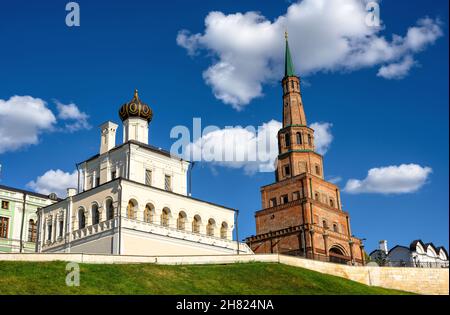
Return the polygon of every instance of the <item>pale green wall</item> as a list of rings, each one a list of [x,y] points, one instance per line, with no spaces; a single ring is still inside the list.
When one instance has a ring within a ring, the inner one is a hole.
[[[9,218],[8,230],[7,237],[8,239],[12,238],[13,232],[14,234],[15,212],[16,202],[11,200],[5,193],[1,192],[0,193],[0,216]],[[0,252],[11,252],[10,241],[2,238],[0,238]],[[2,201],[9,201],[9,208],[8,210],[4,209],[1,208],[1,205]]]
[[[20,232],[22,221],[21,212],[23,201],[18,201],[19,199],[23,199],[23,193],[21,192],[10,191],[6,189],[0,189],[0,216],[9,218],[9,221],[7,239],[0,238],[0,252],[4,252],[19,251],[20,241]],[[28,242],[28,222],[30,218],[33,218],[36,223],[37,219],[36,212],[39,207],[44,207],[52,203],[47,199],[40,198],[32,195],[27,195],[27,200],[25,206],[25,215],[23,229],[23,238],[24,251],[27,252],[34,251],[36,244]],[[1,200],[9,201],[9,210],[1,209]],[[16,207],[20,209],[16,211]]]

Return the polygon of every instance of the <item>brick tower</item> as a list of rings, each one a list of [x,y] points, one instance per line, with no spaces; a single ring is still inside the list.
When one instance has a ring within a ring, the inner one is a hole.
[[[305,114],[300,87],[300,79],[295,74],[286,33],[285,66],[285,74],[282,80],[283,98],[283,124],[278,133],[278,144],[279,152],[275,177],[275,183],[261,187],[262,209],[255,213],[257,235],[246,239],[247,243],[255,253],[283,253],[303,256],[309,258],[345,263],[363,264],[363,247],[360,240],[352,236],[350,227],[349,214],[341,208],[339,187],[324,180],[323,157],[315,152],[314,137],[314,130],[308,127]]]

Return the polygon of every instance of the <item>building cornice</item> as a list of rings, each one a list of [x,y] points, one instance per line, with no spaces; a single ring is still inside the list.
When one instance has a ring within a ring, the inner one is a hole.
[[[30,191],[12,187],[3,185],[0,185],[0,190],[11,191],[18,193],[27,194],[27,195],[36,197],[48,200],[51,200],[48,195],[46,195]],[[58,199],[61,200],[63,199]]]
[[[152,189],[177,196],[184,198],[190,199],[196,201],[205,203],[211,205],[223,208],[230,211],[239,212],[239,210],[215,203],[203,200],[186,195],[177,193],[163,189],[153,186],[149,186],[139,182],[123,178],[120,178],[121,181],[126,182],[132,183],[149,189]]]
[[[116,151],[126,146],[127,145],[133,144],[150,151],[168,157],[172,158],[189,163],[191,163],[190,162],[180,157],[170,153],[169,151],[146,144],[134,140],[130,140],[126,142],[121,144],[102,154],[97,154],[88,158],[88,159],[78,163],[75,164],[78,165],[78,166],[96,159],[100,157],[106,156],[111,153],[111,152]]]

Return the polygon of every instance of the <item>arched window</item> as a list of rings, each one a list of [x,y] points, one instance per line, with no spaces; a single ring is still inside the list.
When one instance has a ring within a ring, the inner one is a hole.
[[[328,229],[328,225],[325,219],[324,221],[323,219],[322,224],[322,225],[324,229]]]
[[[186,217],[187,217],[185,212],[181,211],[180,211],[178,215],[177,224],[177,228],[180,230],[185,230]]]
[[[85,228],[86,224],[85,213],[83,208],[82,208],[80,209],[79,209],[78,213],[79,229],[81,229]]]
[[[192,232],[195,233],[200,233],[200,230],[201,220],[200,216],[196,215],[195,215],[193,219],[192,226]]]
[[[161,225],[167,227],[169,226],[170,210],[168,208],[164,208],[161,215]]]
[[[331,207],[334,207],[334,201],[331,197],[329,200],[329,202]]]
[[[107,199],[105,203],[106,213],[106,219],[109,220],[113,219],[114,217],[114,210],[113,203],[111,199]]]
[[[294,81],[291,81],[291,88],[294,89]]]
[[[92,224],[95,225],[99,223],[100,219],[100,214],[99,209],[97,204],[93,204],[92,207]]]
[[[338,230],[338,226],[335,222],[333,225],[333,231],[336,232],[340,232]]]
[[[52,240],[52,223],[50,222],[47,227],[47,240],[50,241]]]
[[[290,134],[286,133],[285,136],[285,143],[286,147],[289,147],[291,144],[290,138]]]
[[[311,145],[312,145],[312,138],[310,134],[308,134],[308,144]]]
[[[220,237],[223,239],[226,239],[228,235],[228,226],[226,222],[222,222],[220,233]]]
[[[29,220],[28,231],[28,242],[35,242],[36,240],[37,231],[37,227],[35,221],[32,219]]]
[[[134,219],[135,219],[136,215],[137,203],[132,200],[129,200],[127,207],[127,218]]]
[[[58,227],[59,233],[59,237],[62,238],[64,234],[64,222],[62,218],[59,221],[59,229]]]
[[[316,174],[320,176],[321,175],[320,166],[319,165],[315,165],[315,168]]]
[[[214,219],[209,219],[208,221],[207,228],[206,232],[208,236],[214,236],[215,230],[215,223]]]
[[[146,205],[144,212],[144,221],[148,223],[153,223],[154,217],[154,206],[150,203]]]
[[[302,137],[300,132],[297,132],[296,135],[297,144],[301,145],[302,143]]]
[[[318,192],[315,192],[315,196],[314,194],[315,198],[315,200],[318,201],[320,201],[320,196]]]

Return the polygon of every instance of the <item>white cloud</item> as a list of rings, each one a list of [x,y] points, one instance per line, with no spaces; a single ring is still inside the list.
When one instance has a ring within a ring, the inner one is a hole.
[[[405,77],[409,72],[409,71],[414,64],[415,63],[412,57],[410,56],[406,56],[401,62],[397,63],[392,63],[388,65],[384,66],[381,67],[378,72],[377,75],[386,79],[401,79]]]
[[[314,130],[314,139],[316,150],[318,153],[324,155],[327,151],[333,139],[333,135],[331,134],[331,130],[332,124],[327,122],[315,122],[317,123],[313,123],[309,126]]]
[[[214,166],[221,166],[238,169],[242,168],[246,174],[253,174],[257,172],[271,172],[275,170],[276,160],[278,153],[278,142],[277,135],[282,126],[281,122],[274,120],[263,124],[257,130],[252,127],[244,128],[240,126],[234,127],[229,127],[221,129],[217,128],[205,133],[202,137],[189,144],[186,150],[185,158],[196,161],[202,161],[210,163]],[[314,123],[310,125],[315,131],[315,137],[316,149],[319,153],[324,154],[329,146],[333,138],[330,131],[331,123]]]
[[[190,144],[187,149],[187,154],[189,159],[198,160],[211,163],[214,165],[223,166],[231,168],[243,168],[246,174],[253,174],[259,171],[264,172],[273,171],[275,160],[278,154],[277,133],[282,126],[279,121],[271,120],[256,130],[252,127],[244,128],[240,126],[213,130],[204,134],[201,138]]]
[[[336,184],[342,181],[342,177],[340,176],[329,176],[331,177],[327,178],[327,181],[331,183]]]
[[[16,150],[29,145],[37,144],[39,141],[39,135],[43,132],[52,130],[57,120],[51,110],[47,108],[46,102],[41,99],[28,96],[13,96],[8,100],[0,99],[0,153]]]
[[[39,143],[39,137],[42,133],[66,130],[72,132],[82,129],[87,129],[91,128],[88,122],[88,115],[80,111],[76,105],[72,103],[67,105],[55,101],[57,108],[59,121],[67,121],[64,128],[57,126],[58,121],[54,113],[48,108],[47,104],[44,100],[30,96],[16,96],[11,97],[7,100],[0,99],[0,154],[5,152],[18,150],[29,145],[34,145]]]
[[[370,169],[366,178],[362,180],[352,179],[348,180],[344,189],[347,193],[370,193],[393,194],[411,193],[416,191],[424,185],[432,171],[431,167],[425,167],[415,164],[402,164],[398,166],[391,166],[375,168]]]
[[[85,113],[80,111],[76,104],[72,103],[66,105],[58,101],[54,101],[56,102],[58,113],[58,117],[62,120],[68,120],[74,122],[67,123],[65,126],[68,131],[71,132],[77,131],[83,129],[90,129],[91,127],[88,121],[89,116]]]
[[[442,34],[439,21],[428,18],[419,19],[417,24],[409,28],[404,37],[392,33],[392,39],[388,40],[380,34],[386,27],[371,27],[365,24],[366,13],[364,0],[304,0],[289,6],[286,13],[270,21],[258,12],[237,13],[225,15],[221,12],[210,12],[205,19],[205,29],[203,33],[192,34],[186,30],[181,30],[177,37],[177,44],[186,49],[189,55],[194,56],[204,49],[212,60],[211,66],[203,72],[204,80],[212,89],[217,98],[239,110],[246,106],[253,99],[263,95],[263,84],[279,80],[282,75],[284,52],[284,39],[282,34],[287,27],[289,31],[290,45],[298,75],[307,75],[318,71],[355,70],[365,67],[381,66],[383,68],[404,61],[406,56],[412,56],[437,40]],[[408,72],[404,66],[404,76]]]
[[[71,173],[63,171],[59,169],[55,170],[51,169],[46,172],[42,175],[37,177],[37,179],[28,183],[27,186],[28,187],[39,193],[45,194],[56,193],[60,197],[65,197],[67,193],[67,188],[76,188],[78,178],[76,170]]]

